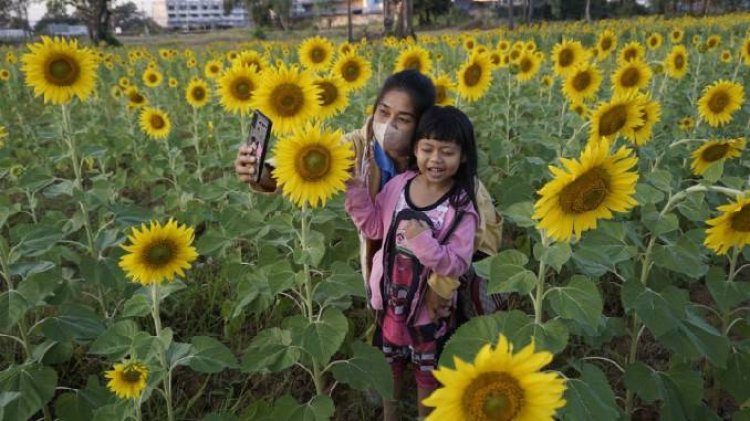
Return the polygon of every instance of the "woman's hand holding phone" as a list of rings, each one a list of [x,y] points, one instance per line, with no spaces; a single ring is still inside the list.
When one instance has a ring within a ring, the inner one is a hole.
[[[241,181],[251,186],[255,185],[256,174],[255,173],[255,163],[257,162],[257,158],[255,149],[255,145],[248,145],[243,142],[239,148],[235,162],[235,170],[238,177]]]

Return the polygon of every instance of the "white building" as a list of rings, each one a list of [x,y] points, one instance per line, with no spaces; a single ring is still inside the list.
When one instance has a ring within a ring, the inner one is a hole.
[[[173,29],[180,28],[184,29],[197,28],[228,27],[240,27],[249,25],[249,18],[245,9],[241,7],[235,7],[228,16],[224,14],[222,0],[154,0],[152,4],[152,17],[154,21],[163,27]]]

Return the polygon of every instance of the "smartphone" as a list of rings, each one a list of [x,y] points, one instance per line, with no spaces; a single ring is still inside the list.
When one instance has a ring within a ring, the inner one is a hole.
[[[260,182],[262,170],[264,169],[264,164],[266,159],[266,155],[269,145],[272,122],[268,116],[257,110],[253,114],[250,132],[247,141],[247,145],[254,148],[256,158],[254,174],[256,178],[255,183]]]

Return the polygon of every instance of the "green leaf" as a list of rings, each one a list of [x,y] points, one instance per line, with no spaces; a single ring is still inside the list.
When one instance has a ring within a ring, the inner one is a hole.
[[[12,329],[24,315],[28,308],[28,304],[25,298],[18,292],[13,290],[0,293],[0,331],[8,332]]]
[[[532,321],[521,329],[520,334],[525,336],[534,338],[537,348],[541,350],[546,350],[555,354],[562,352],[567,347],[569,335],[569,330],[562,321],[558,319],[554,319],[540,325]]]
[[[735,347],[732,354],[728,357],[726,369],[719,371],[718,376],[722,387],[732,395],[737,402],[747,402],[750,398],[750,353]]]
[[[476,355],[482,347],[488,344],[496,344],[500,334],[505,335],[516,347],[520,347],[530,342],[530,336],[522,336],[521,329],[533,322],[525,313],[517,310],[502,312],[472,318],[457,329],[447,342],[440,358],[439,364],[446,367],[453,368],[454,364],[453,360],[454,356],[464,361],[473,361]]]
[[[288,395],[285,395],[274,402],[272,411],[257,419],[260,421],[275,421],[279,420],[302,421],[328,421],[334,416],[334,404],[330,397],[323,395],[316,396],[310,401],[305,404],[299,404],[295,399]]]
[[[711,183],[716,183],[722,177],[724,168],[724,161],[720,160],[713,163],[708,166],[702,175],[703,179]]]
[[[669,332],[678,328],[681,323],[688,300],[686,291],[670,286],[660,293],[644,287],[637,280],[630,280],[623,285],[622,297],[624,306],[629,309],[634,308],[638,316],[657,338]]]
[[[97,355],[104,355],[116,360],[124,357],[129,351],[133,343],[133,339],[139,331],[138,325],[133,320],[124,320],[117,322],[100,335],[91,345],[88,352]]]
[[[39,325],[45,337],[58,342],[66,342],[74,340],[79,340],[83,341],[92,340],[98,337],[105,329],[100,317],[93,310],[86,306],[75,304],[61,306],[59,309],[61,314],[45,318]]]
[[[478,274],[488,279],[488,293],[498,293],[517,292],[525,294],[531,291],[536,284],[536,275],[523,267],[528,261],[528,257],[519,251],[515,250],[507,250],[484,259],[474,265]]]
[[[123,310],[121,317],[138,317],[145,316],[151,313],[152,307],[151,300],[142,294],[134,294],[125,302]]]
[[[525,201],[516,203],[511,205],[503,211],[503,215],[510,221],[521,227],[530,227],[535,225],[535,221],[531,218],[534,212],[534,203],[529,201]]]
[[[602,298],[596,285],[591,279],[576,274],[565,287],[555,287],[549,290],[549,297],[552,307],[562,318],[569,319],[588,326],[595,329],[602,314],[603,306]]]
[[[299,360],[300,353],[299,348],[292,346],[292,337],[289,331],[276,328],[271,328],[262,331],[257,334],[250,343],[245,353],[242,358],[241,367],[242,371],[247,373],[280,372],[290,367]]]
[[[681,236],[674,245],[655,245],[652,254],[652,259],[655,265],[687,276],[694,279],[702,278],[708,270],[708,266],[704,263],[704,252],[699,245],[693,242],[686,236]]]
[[[43,254],[51,249],[57,242],[63,238],[63,235],[57,227],[39,224],[28,229],[23,229],[22,238],[17,247],[17,252],[20,256],[29,257],[35,257]]]
[[[354,271],[348,264],[341,262],[334,262],[331,270],[332,274],[317,286],[315,294],[317,302],[322,302],[348,296],[365,297],[364,281],[361,273]]]
[[[24,420],[28,419],[42,408],[54,395],[57,384],[57,373],[51,368],[34,363],[18,366],[11,366],[0,373],[0,392],[17,392],[21,394],[20,398],[10,401],[4,408],[5,419],[12,420]]]
[[[358,341],[352,343],[353,357],[346,360],[337,361],[332,370],[335,379],[340,382],[348,384],[355,389],[360,390],[367,390],[373,388],[384,398],[391,398],[393,394],[393,381],[391,369],[381,351],[369,345]]]
[[[78,392],[66,392],[58,397],[55,402],[55,414],[62,421],[67,421],[88,420],[93,418],[93,412],[91,406],[86,401],[80,397]]]
[[[313,267],[318,267],[325,254],[325,237],[320,231],[311,230],[306,237],[306,247],[307,253],[305,253],[301,250],[295,250],[295,262],[299,264],[307,263]]]
[[[584,420],[615,420],[620,418],[620,412],[613,393],[605,375],[600,369],[593,365],[584,363],[580,370],[581,374],[579,378],[567,379],[564,398],[568,404],[559,411],[560,419],[573,421]]]
[[[226,346],[214,338],[205,336],[196,336],[191,339],[192,349],[188,364],[193,370],[203,373],[218,373],[222,371],[226,368],[237,368],[238,364],[236,358]]]
[[[671,189],[672,175],[669,171],[665,170],[658,170],[649,172],[646,176],[646,179],[656,188],[665,192],[669,192]]]
[[[706,276],[706,285],[711,295],[722,313],[727,313],[746,300],[750,298],[750,282],[742,281],[728,281],[727,276],[722,267],[712,266],[709,270]]]
[[[659,399],[661,395],[658,384],[654,377],[655,371],[650,367],[641,362],[638,361],[625,367],[624,381],[627,388],[635,393],[645,402],[650,404]]]
[[[645,183],[638,183],[636,186],[636,191],[634,197],[641,205],[651,204],[655,204],[663,200],[665,195],[660,191],[656,189]]]
[[[284,320],[283,327],[291,331],[293,344],[299,347],[317,361],[320,365],[327,365],[333,355],[340,347],[348,331],[348,321],[341,311],[335,308],[327,308],[320,318],[311,322],[303,316],[299,315],[293,316]]]
[[[549,246],[545,247],[540,243],[537,243],[534,247],[534,255],[537,260],[544,260],[546,264],[554,268],[559,273],[563,265],[571,258],[572,254],[570,246],[567,242],[561,242],[559,243],[555,243]]]
[[[644,212],[642,215],[642,221],[652,234],[657,236],[678,230],[679,224],[677,216],[672,212],[662,215],[658,211],[654,210],[649,212]]]
[[[17,291],[22,294],[27,301],[29,308],[45,305],[47,298],[53,295],[57,289],[63,285],[63,281],[58,271],[48,271],[46,272],[32,275],[22,281],[18,286]]]

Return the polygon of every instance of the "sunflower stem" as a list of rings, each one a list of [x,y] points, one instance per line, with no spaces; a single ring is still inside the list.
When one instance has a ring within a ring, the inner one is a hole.
[[[309,265],[306,258],[303,263],[304,283],[305,293],[304,293],[306,313],[309,323],[315,323],[316,317],[313,308],[313,291]],[[309,257],[309,252],[307,246],[307,237],[310,226],[309,210],[306,202],[305,202],[300,213],[300,222],[301,228],[299,237],[303,254]],[[316,395],[323,395],[323,389],[322,373],[316,358],[311,358],[312,362],[312,372],[311,376],[316,390]]]
[[[173,421],[174,419],[172,404],[172,400],[171,379],[172,373],[167,364],[166,357],[166,350],[162,349],[159,354],[160,362],[165,372],[165,379],[163,379],[164,392],[167,408],[168,420]],[[161,338],[162,326],[160,316],[159,302],[160,298],[160,291],[159,286],[156,282],[152,284],[152,316],[154,321],[155,333],[157,337]]]
[[[139,421],[143,420],[142,419],[142,416],[140,404],[140,399],[133,399],[135,411],[136,420]]]
[[[196,159],[197,169],[196,174],[200,182],[202,182],[202,167],[200,149],[200,139],[198,135],[198,112],[197,108],[193,107],[193,141],[196,155]]]
[[[546,262],[542,256],[539,261],[539,268],[537,278],[535,298],[533,301],[535,317],[535,325],[542,325],[544,290],[545,284]],[[546,236],[542,234],[541,240],[543,248],[546,248],[548,244]]]
[[[81,176],[81,168],[78,162],[77,152],[70,124],[70,120],[69,111],[66,104],[62,104],[61,109],[62,119],[61,136],[68,147],[74,173],[75,180],[74,181],[74,187],[78,189],[82,189]]]

